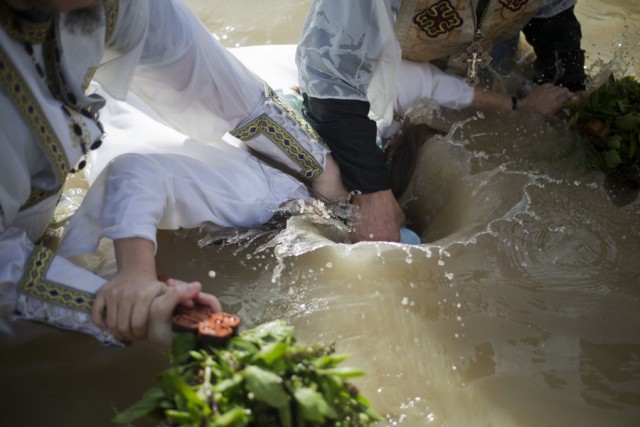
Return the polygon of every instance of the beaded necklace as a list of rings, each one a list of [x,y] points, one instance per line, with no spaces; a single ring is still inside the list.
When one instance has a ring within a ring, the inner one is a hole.
[[[61,65],[62,51],[56,37],[53,16],[46,17],[41,21],[34,22],[22,17],[7,7],[0,0],[0,10],[2,18],[0,23],[10,37],[22,43],[26,52],[30,57],[37,74],[44,82],[53,97],[61,103],[61,109],[69,124],[69,134],[75,148],[80,147],[82,154],[75,166],[69,172],[74,173],[86,167],[86,157],[89,151],[97,149],[101,146],[105,136],[104,128],[99,119],[99,110],[105,103],[104,99],[98,95],[88,95],[85,107],[80,106],[77,97],[70,88],[64,76]],[[94,121],[99,131],[99,136],[92,141],[85,119]],[[34,47],[37,43],[42,45],[42,55],[44,59],[44,67],[37,59]]]

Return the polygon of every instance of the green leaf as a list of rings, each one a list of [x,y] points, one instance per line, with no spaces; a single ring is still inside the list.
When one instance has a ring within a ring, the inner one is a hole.
[[[334,354],[325,355],[314,360],[313,365],[318,368],[332,367],[337,365],[348,358],[351,355],[347,354],[342,354],[338,355]]]
[[[287,350],[288,346],[283,342],[277,342],[275,343],[269,344],[262,348],[258,354],[258,357],[268,366],[273,365],[276,361],[281,359],[285,354]]]
[[[245,409],[241,407],[236,407],[232,409],[219,416],[215,417],[215,427],[240,427],[249,425],[251,419],[249,415]]]
[[[612,170],[616,168],[622,161],[618,152],[614,150],[610,150],[603,153],[606,168],[610,170]]]
[[[317,391],[307,387],[296,388],[294,392],[294,396],[297,403],[298,403],[304,419],[313,422],[324,423],[326,418],[333,419],[337,419],[337,413],[325,400],[323,396]]]
[[[246,331],[242,333],[242,338],[259,345],[265,345],[272,342],[283,342],[290,344],[294,341],[293,336],[293,327],[289,325],[283,320],[276,320],[261,325],[251,330]]]
[[[191,333],[178,333],[172,341],[171,346],[171,356],[173,360],[178,361],[182,361],[188,358],[190,352],[197,349],[197,339],[195,335]]]
[[[243,376],[238,373],[234,373],[231,378],[227,378],[212,385],[215,392],[222,393],[226,391],[237,387],[241,384],[243,380]]]
[[[238,336],[231,339],[229,345],[229,350],[239,354],[240,358],[250,357],[257,353],[260,348],[253,343],[247,340],[242,337]]]
[[[256,399],[276,408],[281,408],[289,404],[289,398],[283,387],[281,377],[273,373],[260,368],[256,366],[248,366],[243,370],[248,389],[253,393]]]
[[[640,114],[630,113],[616,118],[615,123],[617,127],[624,131],[632,131],[640,126]]]
[[[158,408],[160,404],[165,397],[165,395],[162,389],[156,387],[150,389],[145,392],[141,400],[136,403],[117,415],[112,421],[118,424],[122,424],[129,423],[134,420],[149,414],[153,411]]]
[[[344,368],[320,369],[318,371],[319,374],[330,375],[335,375],[344,378],[359,377],[365,375],[363,371],[354,368],[342,367]]]
[[[292,427],[292,416],[289,404],[285,406],[280,408],[278,408],[278,416],[281,426],[279,427]]]
[[[606,146],[610,149],[615,150],[619,150],[621,145],[622,138],[621,136],[616,134],[609,137],[605,142]]]
[[[200,414],[209,415],[211,414],[211,409],[207,403],[193,390],[191,386],[184,381],[180,376],[176,375],[173,378],[174,386],[184,400],[187,408]],[[177,405],[179,409],[183,409],[181,405]]]
[[[188,412],[184,411],[171,410],[167,410],[165,413],[167,419],[175,423],[180,426],[194,425],[198,419],[198,417],[194,417],[194,415]]]

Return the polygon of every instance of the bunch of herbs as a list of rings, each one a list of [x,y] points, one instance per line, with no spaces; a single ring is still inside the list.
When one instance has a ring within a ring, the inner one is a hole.
[[[607,81],[590,94],[588,98],[576,103],[569,104],[569,122],[571,126],[579,130],[584,136],[589,145],[591,154],[590,159],[591,165],[612,176],[624,177],[628,180],[637,181],[640,176],[640,127],[640,85],[632,75],[617,80],[612,74]]]
[[[293,334],[293,328],[285,322],[278,320],[242,332],[233,338],[223,347],[215,347],[197,342],[195,335],[188,333],[178,334],[173,341],[170,354],[171,366],[158,376],[162,386],[149,389],[141,400],[117,416],[114,421],[118,423],[127,423],[144,416],[155,417],[170,425],[195,426],[367,426],[381,418],[370,407],[369,403],[347,379],[363,375],[362,371],[337,367],[347,356],[334,354],[333,346],[322,345],[298,346]]]

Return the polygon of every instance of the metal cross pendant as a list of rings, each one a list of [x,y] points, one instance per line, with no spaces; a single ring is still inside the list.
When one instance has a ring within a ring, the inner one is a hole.
[[[465,80],[469,85],[474,86],[479,82],[478,68],[487,66],[491,61],[491,57],[486,51],[485,53],[482,45],[477,41],[475,41],[467,48],[466,53],[462,53],[457,59],[458,62],[462,64],[467,64],[467,76]]]

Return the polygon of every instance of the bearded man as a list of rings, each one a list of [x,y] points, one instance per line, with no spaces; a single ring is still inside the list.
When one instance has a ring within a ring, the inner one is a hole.
[[[320,192],[328,179],[324,169],[330,160],[327,147],[320,143],[316,134],[294,113],[285,108],[271,89],[223,48],[184,4],[176,0],[0,0],[0,105],[2,109],[0,133],[0,283],[1,320],[13,317],[47,322],[58,327],[86,332],[107,343],[147,339],[166,343],[170,337],[170,315],[177,304],[202,303],[220,311],[220,305],[214,296],[201,292],[201,284],[172,281],[165,283],[158,280],[155,265],[155,227],[142,231],[128,227],[132,212],[125,210],[100,212],[110,217],[111,227],[100,235],[113,240],[119,269],[116,277],[107,280],[82,269],[39,243],[51,219],[67,175],[86,166],[86,154],[108,142],[99,116],[106,99],[86,89],[95,80],[112,98],[124,100],[130,90],[149,105],[161,120],[197,142],[217,141],[229,131],[252,149],[286,166]],[[126,183],[118,191],[127,192]],[[11,325],[4,321],[3,330]]]

